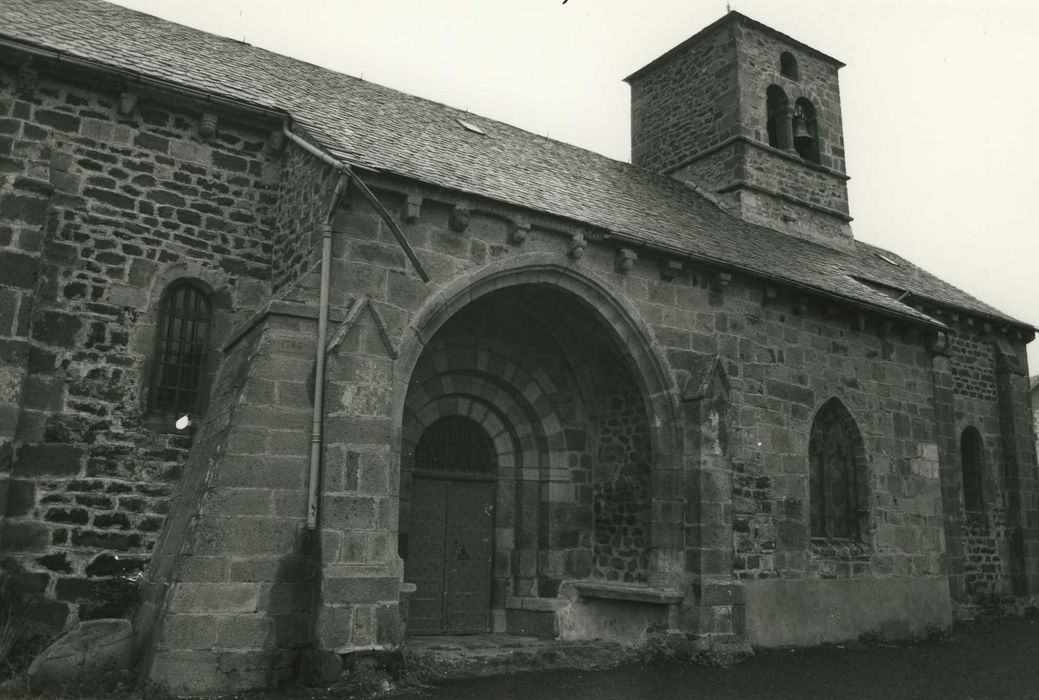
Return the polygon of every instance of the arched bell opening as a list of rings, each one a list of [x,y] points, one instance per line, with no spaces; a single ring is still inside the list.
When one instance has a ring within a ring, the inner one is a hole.
[[[790,103],[783,89],[776,85],[770,85],[766,91],[767,121],[767,130],[768,142],[771,147],[786,150],[793,150],[793,138]]]
[[[794,105],[792,127],[794,148],[803,159],[818,164],[820,160],[820,137],[816,109],[810,101],[804,98],[798,98]]]

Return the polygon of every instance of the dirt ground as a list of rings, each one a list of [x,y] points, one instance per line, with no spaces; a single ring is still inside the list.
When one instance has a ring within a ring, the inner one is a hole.
[[[798,650],[759,651],[754,657],[732,668],[712,668],[671,661],[626,665],[604,671],[557,670],[438,682],[422,690],[388,696],[395,698],[469,698],[511,700],[587,699],[602,700],[642,698],[661,700],[672,698],[1032,698],[1039,699],[1039,620],[1014,619],[958,624],[943,638],[909,645],[857,644]]]

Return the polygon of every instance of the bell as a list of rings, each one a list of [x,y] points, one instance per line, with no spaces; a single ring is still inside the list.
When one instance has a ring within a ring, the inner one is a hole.
[[[796,144],[803,147],[811,144],[814,139],[807,127],[805,120],[801,117],[795,117],[793,124],[793,137]]]

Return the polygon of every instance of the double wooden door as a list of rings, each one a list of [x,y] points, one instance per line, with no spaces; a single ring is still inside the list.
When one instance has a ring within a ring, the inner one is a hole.
[[[405,561],[405,580],[418,586],[409,599],[408,631],[412,634],[467,634],[482,633],[490,631],[491,573],[493,550],[493,508],[496,484],[492,481],[415,477],[412,482],[411,512],[407,555]]]

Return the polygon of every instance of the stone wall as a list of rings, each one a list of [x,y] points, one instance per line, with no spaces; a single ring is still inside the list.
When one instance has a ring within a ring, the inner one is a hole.
[[[655,171],[665,171],[681,165],[692,157],[740,133],[738,118],[737,67],[735,63],[735,40],[731,26],[725,24],[703,32],[694,45],[669,56],[658,65],[629,80],[631,87],[631,124],[632,164]]]
[[[930,404],[930,363],[918,337],[911,332],[882,337],[874,329],[858,330],[851,324],[810,309],[799,314],[795,306],[767,303],[758,310],[747,309],[746,321],[735,321],[744,338],[739,343],[738,377],[732,380],[739,444],[734,461],[733,525],[736,545],[736,567],[739,577],[825,577],[936,575],[943,573],[940,496],[932,410]],[[861,542],[812,540],[807,523],[807,449],[812,416],[824,399],[836,395],[854,416],[866,446],[868,481],[869,526]]]
[[[608,412],[599,419],[598,452],[593,486],[595,524],[592,576],[600,579],[633,583],[647,583],[649,570],[648,556],[650,471],[650,450],[644,403],[637,388],[626,374],[619,373],[606,381],[611,390],[606,402]]]
[[[1003,471],[1003,449],[996,386],[996,362],[993,342],[967,321],[953,324],[953,331],[950,335],[949,370],[952,383],[955,427],[955,499],[946,498],[946,516],[954,521],[958,536],[949,542],[950,572],[954,579],[954,597],[1008,593],[1010,586],[1007,559],[1009,555],[1006,522],[1006,488]],[[977,430],[982,440],[980,465],[982,512],[966,513],[964,505],[960,440],[967,427]]]
[[[281,177],[272,258],[272,292],[277,294],[316,268],[320,260],[321,242],[321,228],[325,221],[336,179],[331,167],[294,145],[286,147]]]
[[[952,355],[951,371],[953,376],[955,394],[962,398],[992,402],[996,401],[995,361],[991,343],[987,341],[979,334],[965,328],[950,337]]]
[[[997,505],[984,514],[969,514],[965,517],[963,527],[963,565],[964,587],[967,594],[974,596],[1001,595],[1008,592],[1006,562],[1006,514],[1001,505]]]
[[[219,339],[235,319],[255,310],[268,292],[277,171],[268,148],[267,132],[229,119],[219,120],[213,136],[200,135],[200,114],[143,96],[128,113],[120,109],[119,93],[96,81],[91,89],[41,72],[31,80],[4,69],[0,76],[0,115],[3,125],[4,175],[0,176],[0,256],[1,334],[13,334],[8,375],[22,392],[6,391],[0,443],[0,470],[10,464],[12,475],[2,550],[28,573],[33,591],[55,602],[41,608],[48,623],[58,626],[77,619],[128,614],[134,604],[134,586],[125,579],[143,567],[161,529],[173,487],[179,479],[193,439],[148,419],[146,409],[157,305],[164,286],[178,277],[194,278],[213,291],[214,321],[208,368],[211,376],[220,364]]]
[[[692,488],[687,506],[705,529],[690,531],[687,549],[716,545],[695,539],[715,525],[729,528],[739,578],[819,579],[935,578],[946,575],[930,357],[924,331],[830,304],[818,302],[738,276],[724,286],[710,269],[688,264],[674,280],[662,279],[660,260],[646,253],[627,274],[615,268],[617,251],[611,244],[589,243],[579,259],[568,254],[574,229],[560,222],[530,221],[526,213],[468,199],[472,216],[463,232],[449,226],[454,199],[385,177],[373,183],[381,197],[402,207],[403,193],[395,200],[392,190],[423,197],[419,219],[404,226],[434,280],[425,286],[406,270],[402,256],[374,251],[392,245],[389,233],[360,205],[340,214],[341,226],[348,236],[333,267],[334,296],[360,274],[386,283],[365,285],[401,358],[396,360],[379,344],[356,345],[344,357],[359,378],[392,376],[395,387],[412,382],[406,358],[426,331],[416,330],[422,318],[445,317],[462,305],[450,290],[466,290],[502,269],[536,287],[551,273],[563,279],[590,279],[649,329],[648,346],[632,337],[625,342],[629,352],[659,353],[675,386],[681,388],[708,356],[719,355],[728,377],[733,430],[726,438],[726,455],[732,467],[733,503],[707,507],[714,495]],[[819,406],[835,396],[850,410],[865,443],[869,520],[862,542],[814,541],[809,537],[807,447],[812,417]],[[662,503],[647,516],[650,546],[646,576],[650,581],[670,580],[671,505]],[[683,492],[660,461],[661,429],[650,413],[650,491],[665,496]],[[377,430],[348,431],[364,442],[342,442],[343,454],[395,447],[385,436],[396,429],[391,409]],[[553,469],[549,491],[580,504],[579,467]],[[335,390],[335,395],[359,396],[351,383]],[[594,365],[584,370],[594,383],[605,381]],[[650,396],[642,386],[646,374],[633,374],[644,401]],[[698,566],[714,572],[716,558],[713,553]],[[603,307],[573,292],[583,306]],[[397,484],[389,483],[389,500],[397,498]],[[344,416],[359,409],[343,403]],[[537,591],[551,597],[551,587]]]

